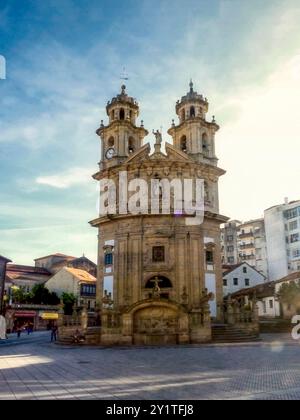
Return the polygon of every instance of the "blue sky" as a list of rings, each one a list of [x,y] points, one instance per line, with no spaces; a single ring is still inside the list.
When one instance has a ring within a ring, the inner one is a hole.
[[[227,172],[220,183],[220,198],[221,212],[229,217],[243,219],[260,217],[265,208],[283,201],[284,197],[299,199],[300,61],[300,5],[298,0],[196,0],[109,1],[97,0],[0,0],[0,52],[7,60],[7,79],[0,82],[0,253],[20,263],[31,263],[34,258],[54,252],[78,255],[84,254],[96,260],[96,231],[86,223],[96,216],[97,189],[90,175],[96,171],[100,155],[99,140],[94,131],[105,116],[105,104],[120,88],[120,74],[124,65],[129,75],[128,92],[139,100],[142,117],[149,132],[162,126],[165,140],[170,140],[166,133],[175,115],[174,106],[177,99],[187,91],[189,79],[193,78],[196,89],[209,98],[211,115],[215,114],[221,128],[217,136],[217,148],[220,164]]]

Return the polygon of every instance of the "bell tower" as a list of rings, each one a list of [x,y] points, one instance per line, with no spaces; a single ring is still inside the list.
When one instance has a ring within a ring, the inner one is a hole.
[[[120,94],[119,94],[107,103],[106,110],[109,121],[108,125],[105,126],[102,119],[100,127],[96,132],[101,139],[101,157],[100,168],[103,169],[120,164],[132,154],[136,152],[142,145],[143,138],[149,133],[144,128],[142,120],[140,127],[136,127],[136,121],[139,114],[139,107],[137,102],[134,98],[127,95],[126,90],[126,86],[122,85]]]
[[[174,147],[187,154],[196,161],[206,163],[217,166],[218,159],[215,154],[215,134],[219,129],[214,117],[211,122],[206,121],[206,116],[209,106],[208,100],[194,90],[192,81],[191,80],[189,92],[179,100],[176,102],[176,113],[179,119],[179,123],[177,126],[173,119],[172,126],[168,131],[168,134],[172,135]]]

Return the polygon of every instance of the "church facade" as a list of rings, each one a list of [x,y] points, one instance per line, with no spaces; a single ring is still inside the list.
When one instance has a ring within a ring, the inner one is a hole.
[[[188,93],[177,102],[175,106],[178,122],[173,121],[168,133],[173,137],[173,145],[166,143],[163,152],[160,132],[154,133],[156,138],[153,153],[149,144],[142,145],[147,133],[142,120],[138,127],[139,106],[135,99],[126,94],[126,87],[122,86],[120,94],[107,103],[107,126],[102,121],[97,133],[101,141],[101,159],[98,172],[93,176],[97,181],[110,180],[116,184],[116,208],[120,211],[120,199],[124,193],[119,185],[120,174],[126,174],[129,181],[144,179],[149,185],[153,179],[203,179],[204,183],[204,217],[201,224],[187,222],[186,215],[173,211],[172,202],[170,214],[163,214],[119,212],[103,214],[89,223],[98,229],[98,261],[97,300],[101,321],[101,344],[140,345],[199,343],[211,341],[211,321],[219,318],[223,299],[220,239],[220,225],[228,220],[219,213],[218,180],[225,172],[218,167],[218,160],[215,153],[215,134],[219,128],[214,118],[208,122],[206,118],[209,105],[207,99],[195,91],[191,81]]]

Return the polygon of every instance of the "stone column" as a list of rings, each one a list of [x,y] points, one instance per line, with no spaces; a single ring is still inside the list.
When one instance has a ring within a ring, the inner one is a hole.
[[[240,309],[238,304],[237,301],[234,305],[234,315],[235,323],[239,323],[241,318],[240,313]]]
[[[209,328],[211,328],[211,320],[210,305],[208,303],[203,306],[203,321],[204,327]]]
[[[227,320],[228,324],[233,325],[235,324],[234,313],[233,307],[231,303],[232,302],[228,302],[227,311]]]
[[[11,262],[10,260],[1,256],[0,257],[0,315],[2,315],[4,311],[4,302],[3,300],[5,287],[6,269],[7,263]]]
[[[121,340],[123,345],[129,345],[133,344],[133,319],[132,314],[126,314],[128,313],[122,315],[122,336]]]
[[[82,311],[81,314],[81,327],[84,331],[87,330],[88,326],[88,314],[86,306],[85,306]]]
[[[217,306],[217,320],[218,320],[223,323],[225,322],[224,314],[223,305],[222,303],[218,303]]]
[[[258,307],[256,301],[253,301],[252,316],[252,322],[259,322],[259,312]]]
[[[62,327],[64,322],[64,305],[62,301],[61,301],[58,313],[58,317],[57,324],[58,328]]]

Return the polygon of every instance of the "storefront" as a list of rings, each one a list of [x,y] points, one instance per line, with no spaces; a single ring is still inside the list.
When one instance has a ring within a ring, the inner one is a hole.
[[[5,317],[7,324],[7,333],[14,332],[19,328],[25,328],[29,326],[32,331],[41,330],[46,330],[50,328],[53,324],[57,322],[58,318],[58,306],[28,305],[15,305],[18,307],[11,307],[7,309]]]
[[[46,322],[47,326],[47,329],[49,329],[54,325],[56,325],[59,317],[57,312],[42,312],[42,310],[39,314],[39,316],[40,320]]]
[[[27,328],[28,326],[33,330],[37,329],[36,328],[36,322],[37,312],[35,311],[29,311],[23,310],[25,311],[19,310],[21,311],[16,310],[18,311],[14,311],[13,318],[13,331],[14,331],[18,328]]]

